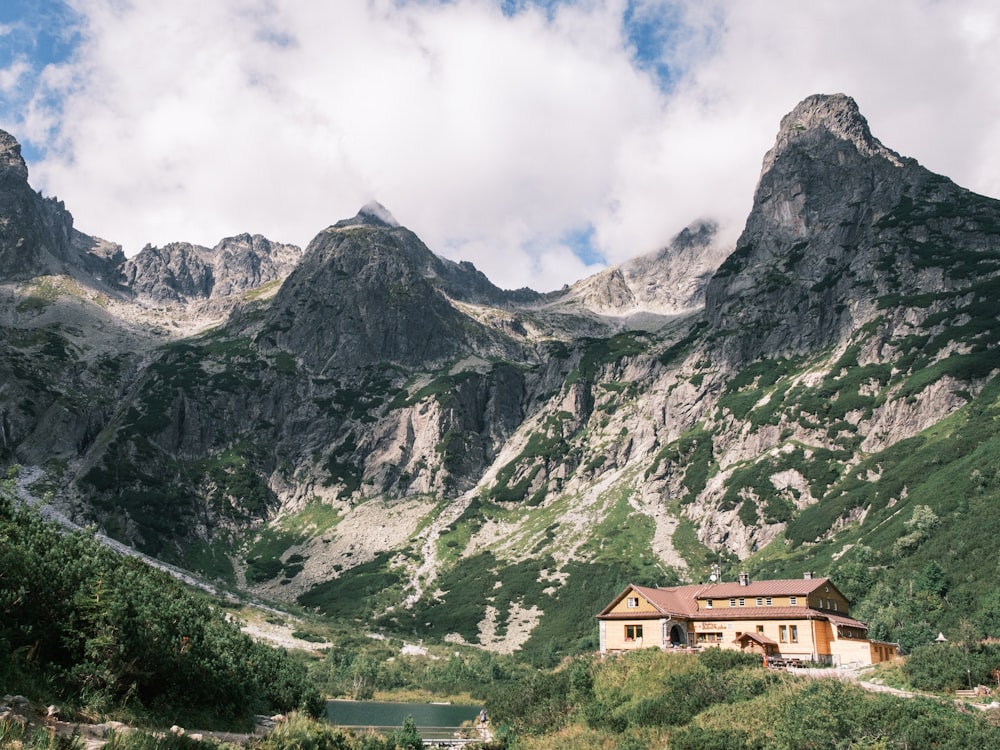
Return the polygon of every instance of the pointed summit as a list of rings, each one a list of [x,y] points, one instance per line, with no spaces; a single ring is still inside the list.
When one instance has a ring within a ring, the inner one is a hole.
[[[728,357],[737,364],[759,356],[788,355],[836,344],[878,313],[877,300],[882,295],[936,293],[961,252],[978,252],[984,242],[963,228],[973,214],[991,222],[996,210],[986,198],[974,197],[947,179],[929,172],[914,159],[898,155],[873,136],[854,99],[838,94],[809,96],[782,119],[774,147],[765,156],[753,206],[735,250],[720,267],[706,289],[706,311],[712,324],[734,332]]]
[[[333,227],[341,229],[358,226],[366,226],[383,227],[392,229],[400,228],[401,224],[397,221],[390,211],[377,201],[371,201],[360,208],[358,212],[354,217],[337,222]]]
[[[28,170],[25,162],[21,154],[21,147],[18,141],[8,132],[0,130],[0,176],[5,177],[9,175],[26,182],[28,178]]]
[[[855,100],[844,94],[816,94],[806,98],[782,119],[774,147],[765,155],[762,173],[766,173],[781,154],[793,147],[805,147],[830,138],[852,144],[860,155],[884,158],[896,166],[902,166],[901,156],[887,148],[871,133],[867,120],[861,113]]]
[[[359,211],[359,216],[364,216],[370,219],[375,219],[382,223],[391,227],[400,227],[400,224],[391,213],[390,211],[377,201],[371,201],[363,206]]]

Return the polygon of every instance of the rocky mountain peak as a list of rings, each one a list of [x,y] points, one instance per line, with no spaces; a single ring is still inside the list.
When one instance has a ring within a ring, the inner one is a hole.
[[[832,138],[852,144],[860,155],[884,158],[896,166],[902,166],[902,160],[897,153],[887,148],[872,135],[867,120],[861,113],[855,100],[844,94],[818,94],[807,97],[782,119],[774,147],[765,155],[762,172],[766,172],[772,168],[776,160],[789,148],[806,146],[819,140]]]
[[[969,218],[983,216],[975,226],[993,226],[997,202],[974,195],[882,145],[872,134],[852,98],[842,95],[808,97],[783,118],[774,147],[766,154],[751,213],[735,250],[715,274],[706,291],[706,308],[711,324],[733,332],[728,358],[737,366],[757,357],[800,352],[834,344],[878,313],[875,301],[881,295],[938,292],[944,283],[957,256],[987,251],[982,234],[970,230]]]
[[[0,130],[0,177],[9,175],[25,182],[28,178],[28,170],[25,162],[21,155],[21,147],[18,141],[6,131]]]
[[[354,217],[337,222],[333,227],[341,229],[359,226],[369,226],[389,228],[400,228],[401,224],[397,221],[390,211],[376,201],[372,201],[362,206]]]
[[[705,285],[732,248],[716,241],[718,226],[714,221],[701,220],[684,229],[666,246],[655,252],[635,258],[619,266],[608,269],[574,284],[560,299],[560,303],[578,304],[594,313],[625,318],[637,325],[643,320],[653,321],[694,311],[703,305]]]
[[[0,224],[0,279],[23,279],[57,269],[64,261],[75,262],[70,244],[73,228],[73,219],[61,202],[53,198],[43,198],[28,185],[28,169],[22,157],[20,144],[11,134],[0,130],[0,216],[3,220]]]
[[[504,299],[504,295],[470,264],[458,264],[438,258],[414,233],[396,224],[390,213],[377,204],[369,204],[351,219],[342,220],[317,235],[306,248],[301,261],[289,275],[269,310],[263,340],[295,354],[315,370],[361,368],[372,364],[390,362],[410,367],[437,364],[472,352],[491,356],[510,355],[505,337],[473,321],[453,305],[452,300]]]
[[[136,296],[160,303],[215,299],[236,295],[287,276],[298,262],[302,252],[298,247],[274,242],[262,236],[243,234],[223,239],[212,249],[184,242],[169,243],[162,248],[148,245],[136,256],[122,263],[118,275],[118,285]]]

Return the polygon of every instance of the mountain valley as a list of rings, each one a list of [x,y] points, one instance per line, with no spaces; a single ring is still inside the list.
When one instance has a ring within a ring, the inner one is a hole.
[[[0,133],[0,462],[31,468],[31,492],[59,511],[149,554],[236,589],[411,638],[468,643],[545,660],[595,647],[597,612],[628,583],[658,585],[705,580],[715,567],[729,580],[744,569],[759,577],[797,577],[814,570],[833,577],[877,637],[911,646],[968,623],[985,635],[1000,636],[1000,597],[991,583],[1000,563],[996,549],[1000,399],[1000,327],[995,300],[1000,284],[1000,202],[968,191],[880,144],[850,97],[818,95],[805,99],[782,120],[774,147],[765,156],[751,212],[735,248],[718,243],[712,222],[694,223],[662,249],[554,292],[500,290],[470,264],[446,261],[375,203],[319,232],[304,250],[250,234],[224,239],[212,249],[179,242],[126,258],[118,245],[81,233],[63,204],[34,192],[14,137]]]

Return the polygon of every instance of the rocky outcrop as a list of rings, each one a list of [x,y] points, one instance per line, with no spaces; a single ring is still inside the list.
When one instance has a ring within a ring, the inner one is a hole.
[[[457,267],[438,258],[409,230],[386,223],[382,218],[363,212],[320,233],[310,243],[301,262],[288,277],[269,310],[258,338],[264,345],[294,353],[316,374],[359,369],[380,363],[433,370],[469,355],[519,360],[525,356],[516,342],[499,330],[488,327],[458,309],[451,300],[485,296],[480,276],[470,265]],[[502,293],[486,288],[486,296]]]
[[[171,243],[161,248],[148,245],[134,257],[122,263],[116,279],[118,286],[138,298],[158,303],[176,303],[232,297],[286,277],[298,262],[301,252],[298,247],[273,242],[260,235],[245,234],[224,239],[212,249],[188,243]]]
[[[974,195],[883,146],[873,135],[852,98],[842,95],[808,97],[783,119],[774,147],[766,154],[751,213],[735,250],[710,281],[706,294],[706,312],[713,329],[727,333],[726,357],[735,368],[756,358],[814,351],[842,340],[877,314],[879,297],[943,291],[962,283],[950,270],[967,262],[963,255],[988,253],[991,243],[981,231],[985,223],[994,227],[1000,212],[1000,202]],[[987,254],[988,272],[995,273],[996,264]]]
[[[716,242],[717,225],[712,222],[699,222],[683,230],[667,246],[656,252],[642,256],[578,282],[557,298],[560,303],[574,302],[593,313],[613,316],[646,315],[677,316],[703,308],[705,288],[712,275],[733,249]]]
[[[60,201],[43,198],[32,190],[28,183],[28,169],[21,155],[20,144],[10,134],[0,130],[0,280],[21,280],[47,272],[60,260],[68,259],[73,220]]]

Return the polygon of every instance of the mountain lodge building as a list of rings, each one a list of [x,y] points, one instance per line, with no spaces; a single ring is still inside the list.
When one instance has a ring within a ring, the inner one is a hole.
[[[809,573],[804,578],[751,582],[748,574],[741,574],[739,581],[660,588],[629,585],[598,616],[601,654],[652,647],[662,648],[720,647],[765,655],[769,658],[798,660],[839,665],[869,665],[898,656],[897,644],[868,640],[866,624],[850,617],[848,601],[828,578],[813,578]]]

